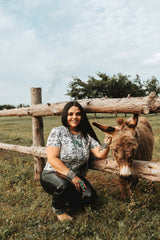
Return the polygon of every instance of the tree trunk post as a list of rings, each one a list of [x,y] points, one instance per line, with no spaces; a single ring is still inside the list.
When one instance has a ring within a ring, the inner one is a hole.
[[[32,117],[32,132],[33,146],[44,146],[44,142],[43,127],[43,119],[40,115],[40,117]],[[44,158],[36,157],[35,155],[34,160],[34,180],[36,181],[40,180],[40,177],[44,167],[45,163],[45,159]],[[31,88],[31,105],[41,104],[42,103],[42,99],[41,88]]]

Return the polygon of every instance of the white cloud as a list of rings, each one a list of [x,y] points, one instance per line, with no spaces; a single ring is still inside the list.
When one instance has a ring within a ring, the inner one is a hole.
[[[4,15],[1,9],[0,10],[0,21],[1,19],[0,24],[0,31],[5,30],[6,28],[9,29],[7,28],[12,28],[13,27],[12,18],[9,16]]]
[[[143,61],[143,64],[146,65],[159,65],[160,67],[159,63],[160,65],[160,52],[157,53],[151,56],[147,59]]]
[[[21,102],[27,103],[26,90],[33,86],[43,87],[44,101],[54,102],[66,99],[65,94],[69,81],[72,81],[72,76],[78,76],[84,80],[88,78],[88,75],[95,75],[99,70],[108,74],[115,74],[119,72],[135,76],[137,73],[148,79],[154,74],[158,79],[160,75],[160,70],[158,66],[159,62],[160,20],[160,0],[133,1],[123,0],[100,0],[67,0],[48,0],[44,1],[40,0],[11,0],[0,2],[0,80],[18,86],[21,92],[24,92]],[[18,104],[17,94],[12,93],[9,98],[7,95],[0,96],[0,104],[10,100]],[[4,93],[5,88],[0,87]]]

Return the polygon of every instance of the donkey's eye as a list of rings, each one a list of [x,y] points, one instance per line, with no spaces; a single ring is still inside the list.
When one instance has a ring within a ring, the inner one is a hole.
[[[136,150],[134,148],[131,153],[132,157],[133,158],[136,154]]]
[[[116,149],[112,150],[117,154],[118,154],[118,151]]]
[[[133,159],[133,157],[129,157],[128,160],[129,163],[131,163]]]

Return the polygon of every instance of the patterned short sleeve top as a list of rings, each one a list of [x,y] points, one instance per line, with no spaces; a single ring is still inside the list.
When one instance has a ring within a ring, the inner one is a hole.
[[[76,172],[76,170],[88,161],[90,154],[90,150],[100,145],[99,142],[94,139],[88,134],[86,139],[79,133],[76,135],[72,134],[66,127],[62,126],[60,126],[52,129],[48,138],[47,142],[47,146],[52,146],[59,147],[60,149],[60,155],[59,157],[64,164],[70,169],[71,169]],[[45,167],[44,170],[54,170],[52,166],[47,162]]]

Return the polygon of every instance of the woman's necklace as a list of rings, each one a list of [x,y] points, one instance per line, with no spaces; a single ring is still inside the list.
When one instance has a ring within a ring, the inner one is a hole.
[[[82,138],[80,137],[80,143],[78,140],[78,136],[80,136],[79,133],[77,130],[73,129],[70,128],[70,130],[72,141],[75,147],[77,144],[78,147],[82,147]]]
[[[80,143],[78,140],[78,136],[81,136],[80,135],[77,131],[77,134],[73,134],[73,132],[70,132],[70,134],[72,141],[74,145],[75,146],[82,147],[82,138],[80,137]]]
[[[82,147],[82,139],[80,139],[81,141],[80,143],[73,135],[72,138],[73,143],[75,146],[78,145],[78,147]]]

